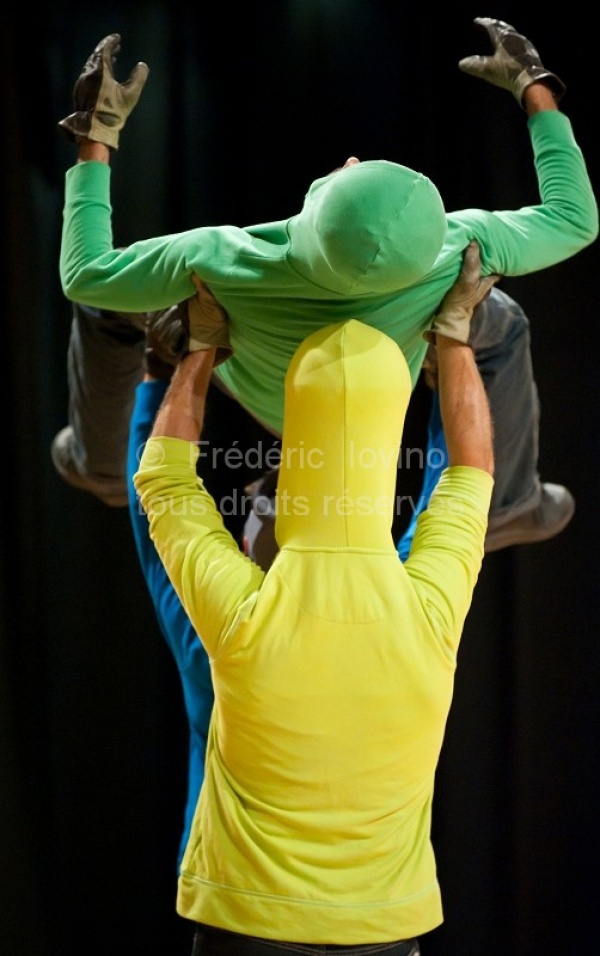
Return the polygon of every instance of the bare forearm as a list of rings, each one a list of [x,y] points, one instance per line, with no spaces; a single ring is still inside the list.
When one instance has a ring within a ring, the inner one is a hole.
[[[82,139],[79,144],[77,163],[83,162],[94,161],[102,162],[106,164],[110,163],[111,152],[108,146],[98,142],[87,139]]]
[[[438,334],[437,339],[437,351],[440,406],[450,465],[466,465],[479,468],[493,475],[494,469],[492,424],[487,396],[470,346]]]
[[[204,418],[206,399],[213,367],[216,348],[190,352],[178,364],[155,420],[151,437],[175,437],[195,443],[201,434]]]
[[[523,105],[528,116],[532,116],[536,113],[546,110],[558,110],[557,102],[553,93],[549,87],[542,82],[537,82],[532,84],[525,89],[523,96]]]

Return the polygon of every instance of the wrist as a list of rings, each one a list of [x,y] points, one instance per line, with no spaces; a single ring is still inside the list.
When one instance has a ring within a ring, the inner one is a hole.
[[[79,141],[79,146],[77,162],[84,162],[95,161],[109,164],[111,151],[109,147],[104,144],[86,138]]]
[[[172,381],[187,382],[196,394],[206,392],[213,370],[216,353],[215,347],[187,352],[180,360],[176,366]]]
[[[155,420],[152,432],[153,437],[164,436],[178,438],[195,443],[202,431],[206,399],[215,355],[215,349],[190,353],[182,358],[176,367],[162,403]]]
[[[436,339],[435,343],[438,354],[444,351],[451,350],[463,350],[467,349],[472,351],[472,346],[468,340],[465,341],[446,335],[442,332],[436,332]]]
[[[523,106],[528,116],[531,116],[538,112],[546,110],[558,110],[557,100],[551,88],[543,81],[538,81],[531,84],[524,90],[522,100]]]

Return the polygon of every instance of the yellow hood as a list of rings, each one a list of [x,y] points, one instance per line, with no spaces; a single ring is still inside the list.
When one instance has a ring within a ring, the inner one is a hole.
[[[330,548],[394,548],[391,531],[393,517],[397,468],[404,421],[411,391],[410,373],[402,352],[390,337],[354,319],[328,326],[307,338],[295,353],[286,375],[282,454],[276,501],[276,536],[279,547]]]

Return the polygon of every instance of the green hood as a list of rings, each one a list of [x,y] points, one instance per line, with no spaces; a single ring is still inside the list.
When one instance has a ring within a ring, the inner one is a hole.
[[[379,294],[398,290],[417,282],[430,270],[440,251],[447,229],[445,211],[439,191],[427,177],[408,168],[388,161],[376,160],[357,164],[332,173],[312,183],[300,213],[289,221],[289,262],[296,271],[316,285],[344,295]]]

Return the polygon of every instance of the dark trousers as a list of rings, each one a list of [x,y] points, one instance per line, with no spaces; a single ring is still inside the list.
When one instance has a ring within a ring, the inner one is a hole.
[[[328,944],[307,944],[266,939],[248,936],[198,924],[195,932],[192,956],[279,956],[283,954],[303,956],[375,956],[382,954],[386,956],[421,956],[417,939],[392,942],[345,946]]]

